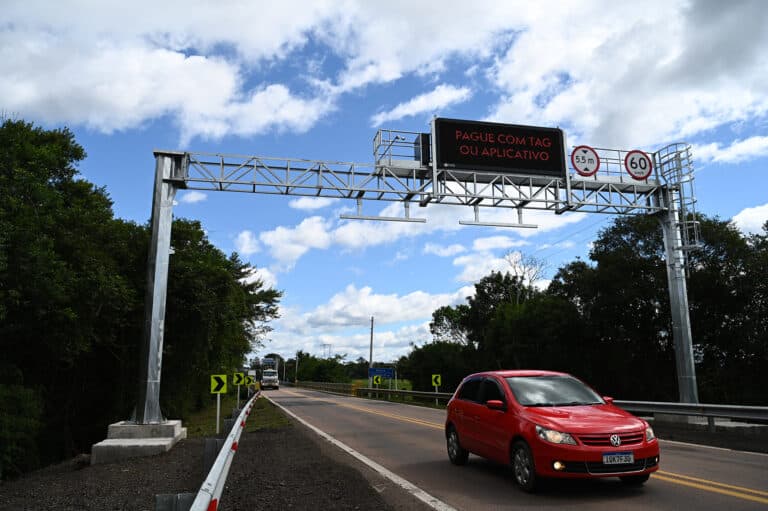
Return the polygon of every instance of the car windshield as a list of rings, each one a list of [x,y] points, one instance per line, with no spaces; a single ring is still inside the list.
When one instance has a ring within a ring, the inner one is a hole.
[[[604,404],[602,398],[582,382],[573,377],[552,375],[552,376],[523,376],[505,378],[508,384],[518,402],[524,406],[570,406]]]
[[[265,370],[263,373],[263,375],[269,377],[273,377],[277,375],[276,370]]]

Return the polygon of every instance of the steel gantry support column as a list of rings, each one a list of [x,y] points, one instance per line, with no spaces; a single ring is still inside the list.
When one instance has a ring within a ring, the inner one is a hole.
[[[659,219],[663,230],[670,301],[674,345],[679,396],[679,401],[683,403],[698,403],[698,394],[692,344],[692,338],[685,270],[685,261],[682,240],[678,218],[678,206],[674,190],[668,190],[668,210],[660,215]]]
[[[165,422],[160,409],[160,386],[164,325],[172,223],[172,210],[176,187],[169,179],[180,176],[183,172],[184,152],[155,152],[156,164],[151,221],[151,238],[149,248],[147,274],[147,286],[145,298],[145,314],[139,373],[139,381],[135,421],[138,424],[155,424]]]

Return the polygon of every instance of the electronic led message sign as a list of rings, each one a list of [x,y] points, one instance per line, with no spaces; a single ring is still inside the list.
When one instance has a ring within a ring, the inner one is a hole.
[[[448,168],[495,171],[540,176],[564,177],[566,172],[562,130],[558,129],[450,119],[439,118],[435,120],[435,131],[437,168]]]

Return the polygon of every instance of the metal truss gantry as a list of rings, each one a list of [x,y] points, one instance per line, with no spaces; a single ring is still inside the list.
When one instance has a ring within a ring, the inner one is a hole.
[[[424,207],[435,204],[473,207],[474,220],[459,223],[500,227],[537,227],[523,222],[523,211],[528,209],[551,211],[556,214],[579,212],[625,215],[648,214],[657,216],[664,231],[680,398],[681,402],[698,403],[685,278],[686,253],[698,245],[698,237],[690,146],[675,143],[652,154],[654,170],[647,179],[638,182],[623,170],[626,151],[614,149],[596,149],[601,161],[600,172],[586,178],[569,169],[564,177],[546,177],[512,173],[436,168],[419,158],[423,133],[380,129],[373,141],[373,164],[259,156],[167,151],[156,151],[156,175],[152,215],[152,239],[150,247],[143,356],[140,378],[136,423],[143,424],[164,422],[158,402],[173,198],[178,189],[351,199],[357,202],[357,214],[342,217],[352,219],[424,222],[424,218],[411,218],[410,213],[412,203]],[[403,217],[365,216],[362,211],[365,200],[402,202],[405,208]],[[517,210],[517,223],[484,222],[481,217],[482,208],[508,208]]]

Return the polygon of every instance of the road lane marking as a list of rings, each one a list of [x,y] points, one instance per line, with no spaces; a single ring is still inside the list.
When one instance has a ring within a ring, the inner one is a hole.
[[[654,479],[725,495],[756,502],[768,504],[768,492],[718,482],[659,470],[652,474]],[[360,411],[429,427],[443,431],[444,425],[442,424],[379,411],[363,407],[335,402],[313,397],[309,398]],[[302,397],[308,397],[307,395],[289,392],[291,394]]]
[[[406,491],[436,511],[457,511],[456,509],[434,497],[418,487],[358,452],[321,430],[310,424],[270,398],[265,396],[271,403],[296,420],[313,431],[317,434],[337,447],[351,455],[381,475]]]
[[[753,501],[759,503],[768,504],[768,498],[760,497],[756,495],[752,495],[744,492],[757,493],[759,494],[763,492],[745,488],[741,491],[735,491],[726,489],[729,485],[724,484],[711,481],[706,481],[707,484],[686,480],[690,478],[686,478],[667,477],[663,472],[657,472],[653,475],[653,479],[669,482],[675,484],[686,486],[706,491],[734,497],[745,500]],[[722,486],[723,488],[717,487]]]
[[[316,400],[355,410],[377,415],[398,420],[428,427],[441,430],[445,429],[443,424],[431,422],[421,419],[385,412],[372,409],[344,403],[317,398],[311,398]],[[306,397],[304,395],[287,391],[287,392],[297,396]]]

